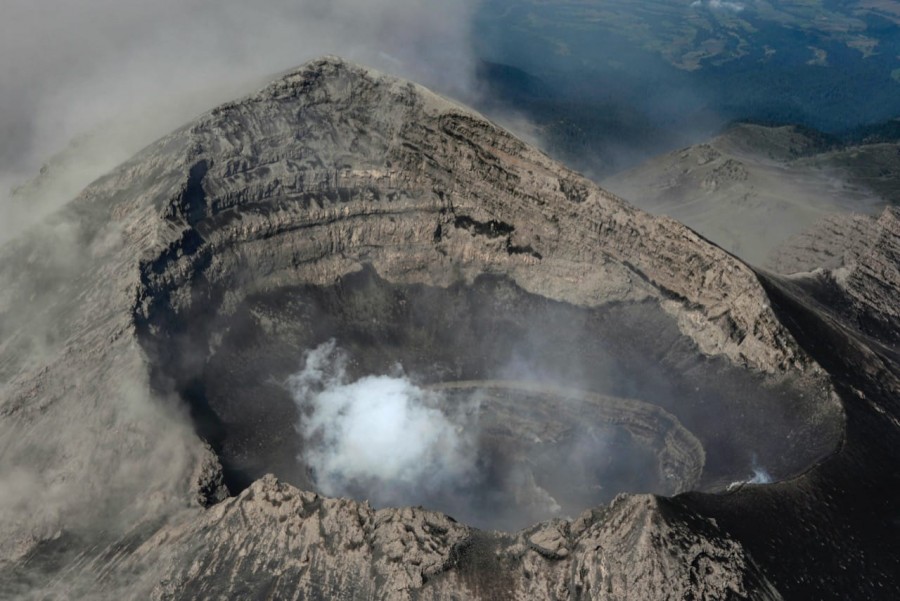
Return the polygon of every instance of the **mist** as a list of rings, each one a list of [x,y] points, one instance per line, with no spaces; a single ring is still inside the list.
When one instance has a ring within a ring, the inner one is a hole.
[[[0,115],[0,243],[72,199],[82,188],[148,144],[206,110],[260,87],[277,74],[323,54],[335,54],[418,82],[463,100],[474,94],[474,59],[469,38],[474,0],[437,4],[411,0],[264,0],[256,2],[197,0],[153,2],[98,0],[32,2],[13,0],[4,4],[4,17],[0,22],[0,81],[4,82]],[[48,163],[37,183],[21,188]]]

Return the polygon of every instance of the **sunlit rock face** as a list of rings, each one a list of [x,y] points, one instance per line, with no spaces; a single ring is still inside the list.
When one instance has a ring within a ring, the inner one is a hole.
[[[17,551],[32,567],[11,567],[19,584],[82,550],[122,544],[122,557],[78,567],[80,590],[94,592],[94,565],[105,566],[108,596],[137,589],[154,598],[269,596],[393,598],[549,598],[780,598],[779,587],[790,585],[762,541],[804,529],[793,508],[818,503],[821,467],[847,460],[844,399],[859,360],[842,370],[809,353],[808,343],[827,348],[833,322],[811,323],[800,285],[760,275],[678,223],[638,211],[462,107],[410,84],[332,58],[302,67],[252,96],[218,108],[162,140],[86,190],[64,216],[78,225],[76,239],[90,249],[58,313],[68,324],[46,366],[20,365],[13,360],[20,325],[3,322],[12,335],[0,367],[12,374],[3,413],[27,427],[27,441],[10,444],[10,455],[26,465],[37,441],[85,417],[73,399],[90,397],[103,426],[78,430],[81,447],[93,450],[94,464],[81,463],[52,445],[40,455],[75,481],[90,470],[106,474],[122,493],[105,510],[120,513],[134,498],[149,499],[132,529],[39,535]],[[120,480],[153,449],[173,449],[173,433],[187,458],[177,465],[160,450],[154,479]],[[0,274],[8,279],[41,248],[36,237],[8,250]],[[124,409],[113,385],[130,374],[146,394]],[[23,307],[32,287],[0,299]],[[806,583],[818,568],[794,556]],[[167,407],[166,419],[148,420],[149,407]],[[32,401],[38,385],[58,403]],[[87,373],[73,396],[72,373]],[[762,470],[777,484],[757,487]],[[103,498],[100,485],[82,492]]]

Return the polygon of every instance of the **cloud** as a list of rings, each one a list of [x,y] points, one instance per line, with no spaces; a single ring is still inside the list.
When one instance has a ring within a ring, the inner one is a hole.
[[[324,54],[336,54],[415,80],[448,94],[463,98],[473,90],[474,59],[469,41],[474,0],[429,4],[421,0],[262,0],[252,3],[236,0],[161,0],[154,2],[99,0],[11,0],[4,4],[4,16],[0,23],[0,77],[4,98],[0,110],[0,200],[6,233],[61,205],[93,180],[146,145],[201,112],[262,85],[267,77]],[[49,157],[67,147],[77,137],[80,146],[53,166],[55,186],[45,184],[38,194],[10,201],[7,190],[31,178]]]
[[[734,2],[726,0],[696,0],[690,4],[694,8],[706,7],[712,10],[726,10],[736,12],[742,12],[745,8],[745,4],[738,2]]]
[[[753,474],[752,478],[748,480],[749,483],[758,484],[767,484],[774,481],[772,476],[767,469],[760,464],[757,455],[753,453],[752,460],[752,468]]]

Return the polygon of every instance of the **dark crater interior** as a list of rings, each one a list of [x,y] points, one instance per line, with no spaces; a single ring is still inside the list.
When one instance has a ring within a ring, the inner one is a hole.
[[[389,283],[368,267],[326,286],[287,286],[252,295],[226,309],[224,292],[207,283],[191,295],[196,301],[178,310],[159,302],[149,322],[138,325],[143,344],[154,359],[156,387],[177,391],[189,405],[197,431],[220,455],[230,492],[236,493],[267,472],[302,488],[316,488],[296,427],[302,417],[285,381],[303,367],[304,353],[332,339],[347,353],[349,378],[392,373],[398,363],[418,386],[446,389],[446,408],[477,391],[481,398],[482,426],[477,443],[479,477],[438,498],[411,498],[408,504],[424,504],[481,527],[513,529],[547,517],[523,500],[506,484],[523,464],[537,486],[550,493],[560,506],[559,515],[573,516],[622,492],[650,492],[669,495],[688,490],[723,490],[730,482],[748,480],[761,467],[776,480],[797,474],[833,450],[841,428],[835,423],[812,425],[802,396],[815,394],[787,381],[772,385],[764,377],[701,354],[656,302],[610,304],[590,310],[528,293],[504,276],[482,275],[470,284],[459,283],[447,288]],[[469,497],[469,505],[447,501],[448,495]]]

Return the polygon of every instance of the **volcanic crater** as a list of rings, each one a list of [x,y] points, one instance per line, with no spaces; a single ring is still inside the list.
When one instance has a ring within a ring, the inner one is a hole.
[[[445,286],[391,283],[366,263],[328,285],[287,285],[255,293],[231,305],[204,279],[184,298],[199,298],[164,328],[151,328],[165,335],[159,340],[147,331],[143,340],[148,350],[165,346],[167,353],[157,353],[157,381],[173,384],[189,405],[198,433],[212,444],[222,463],[228,489],[237,493],[268,472],[307,491],[316,489],[315,475],[304,458],[304,443],[297,430],[304,417],[285,382],[302,367],[303,354],[333,338],[348,356],[348,374],[352,379],[392,373],[398,365],[419,385],[440,392],[447,415],[477,399],[477,478],[429,496],[412,495],[407,503],[428,505],[481,528],[515,530],[554,516],[574,516],[623,492],[671,495],[690,490],[722,490],[731,483],[749,480],[760,465],[777,479],[801,472],[832,444],[825,430],[816,432],[804,413],[787,411],[797,390],[789,382],[775,385],[722,359],[705,357],[654,300],[586,308],[527,292],[506,275],[484,274]],[[817,444],[797,448],[797,431]],[[536,499],[535,489],[550,496],[552,508]],[[356,494],[361,501],[369,498],[364,486]],[[522,478],[534,483],[523,492]]]
[[[329,58],[276,82],[251,99],[217,108],[191,127],[187,175],[177,195],[161,204],[165,250],[144,259],[135,317],[139,339],[151,360],[155,388],[185,398],[198,433],[218,454],[229,491],[236,494],[268,472],[303,489],[316,489],[298,428],[304,417],[284,382],[301,367],[303,354],[333,338],[348,355],[350,377],[386,374],[399,364],[420,386],[451,388],[444,411],[461,395],[456,382],[484,382],[483,429],[478,437],[479,484],[464,487],[472,503],[446,507],[438,494],[433,508],[457,511],[480,527],[515,529],[554,515],[573,516],[622,492],[672,494],[690,490],[719,491],[763,469],[775,479],[798,475],[832,450],[841,436],[841,409],[821,374],[810,368],[770,312],[753,272],[677,223],[640,213],[465,109],[418,87]],[[506,484],[509,472],[526,463],[538,487],[565,501],[553,512],[532,511]],[[606,441],[584,450],[585,435]],[[602,438],[585,430],[585,424],[604,429]]]

